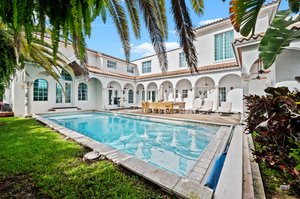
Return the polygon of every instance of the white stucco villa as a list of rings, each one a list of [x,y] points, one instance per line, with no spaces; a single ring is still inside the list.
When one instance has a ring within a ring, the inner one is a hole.
[[[197,37],[195,44],[198,55],[198,65],[199,73],[191,73],[186,64],[184,55],[181,49],[168,50],[168,71],[162,73],[156,55],[145,57],[135,60],[130,63],[103,53],[87,49],[89,77],[82,75],[76,68],[78,62],[73,53],[71,45],[66,47],[61,42],[59,50],[70,60],[70,65],[75,71],[70,73],[62,72],[61,82],[66,92],[65,96],[60,86],[53,78],[39,67],[29,64],[25,68],[26,72],[19,71],[5,94],[5,102],[10,104],[16,116],[35,113],[42,113],[60,107],[73,107],[85,110],[100,110],[136,106],[143,100],[157,101],[161,100],[170,101],[186,101],[186,108],[194,107],[194,99],[199,98],[203,100],[209,99],[214,101],[214,110],[218,109],[221,101],[232,101],[232,111],[243,113],[243,95],[252,94],[264,94],[264,89],[269,86],[286,86],[292,89],[300,89],[300,85],[294,78],[300,74],[300,41],[293,42],[277,59],[271,68],[269,73],[258,75],[259,66],[258,57],[258,45],[264,33],[273,19],[278,7],[278,2],[272,2],[262,8],[258,18],[255,35],[250,38],[244,38],[238,33],[234,31],[229,18],[224,19],[196,28],[195,33]]]

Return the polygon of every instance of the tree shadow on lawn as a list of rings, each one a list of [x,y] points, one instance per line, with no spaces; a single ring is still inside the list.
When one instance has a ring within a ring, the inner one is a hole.
[[[34,198],[43,198],[47,197],[54,198],[61,198],[65,197],[74,198],[89,198],[93,197],[100,198],[170,198],[168,196],[141,181],[136,177],[127,175],[111,162],[105,161],[100,161],[93,164],[87,164],[82,161],[83,154],[88,150],[75,143],[64,140],[61,135],[41,125],[33,119],[13,118],[0,118],[0,122],[6,123],[6,125],[0,127],[0,185],[5,187],[3,194],[0,187],[0,195],[9,194],[10,189],[12,198],[19,189],[11,189],[12,186],[21,187],[32,192]],[[16,184],[13,179],[24,181]],[[28,193],[24,192],[24,199]],[[4,186],[7,181],[9,186]],[[28,184],[33,186],[28,188]]]

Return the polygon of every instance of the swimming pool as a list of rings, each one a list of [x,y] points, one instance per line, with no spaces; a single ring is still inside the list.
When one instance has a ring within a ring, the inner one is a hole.
[[[200,156],[206,147],[218,131],[218,126],[196,124],[169,120],[164,120],[148,119],[137,117],[101,112],[85,112],[83,113],[49,115],[43,116],[58,124],[75,131],[100,142],[110,146],[158,167],[169,171],[181,176],[185,176]]]

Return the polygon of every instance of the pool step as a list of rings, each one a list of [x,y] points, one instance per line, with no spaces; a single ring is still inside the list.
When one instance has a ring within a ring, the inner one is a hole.
[[[73,106],[68,106],[70,107],[54,107],[48,110],[49,111],[61,112],[70,111],[74,111],[81,110],[81,108]]]

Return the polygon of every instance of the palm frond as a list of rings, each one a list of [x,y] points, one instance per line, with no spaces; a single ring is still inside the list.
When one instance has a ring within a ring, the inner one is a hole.
[[[138,12],[136,5],[136,2],[131,0],[125,0],[126,7],[129,13],[131,24],[133,28],[133,32],[134,32],[136,38],[140,38],[140,23],[139,19]]]
[[[155,12],[160,30],[162,33],[164,38],[167,39],[168,37],[168,26],[167,22],[166,11],[165,0],[159,0],[155,1],[155,0],[153,2]]]
[[[189,13],[184,0],[172,0],[171,3],[172,7],[172,11],[174,18],[176,26],[176,30],[179,35],[180,39],[180,47],[184,49],[183,50],[185,54],[188,66],[189,66],[192,71],[198,71],[197,68],[197,56],[195,47],[193,42],[195,41],[195,35],[193,29],[193,27]]]
[[[291,14],[291,10],[285,10],[283,11],[279,11],[275,17],[271,25],[267,30],[264,37],[263,38],[260,43],[259,47],[260,57],[263,61],[264,68],[266,69],[270,67],[274,62],[275,61],[277,56],[288,46],[289,46],[291,42],[297,39],[300,39],[300,32],[297,28],[293,28],[293,24],[298,23],[300,22],[300,17],[294,19],[291,17],[287,17]]]
[[[191,3],[192,7],[196,13],[196,14],[200,15],[199,16],[203,14],[204,8],[204,4],[203,0],[191,0]]]
[[[123,48],[126,59],[129,63],[130,57],[130,46],[129,37],[128,26],[126,17],[125,12],[123,8],[119,3],[119,1],[115,0],[108,0],[108,9],[112,17],[114,23],[118,32],[118,34],[122,43]]]
[[[246,0],[248,1],[240,0],[231,0],[230,3],[230,7],[229,9],[231,22],[237,32],[239,32],[244,36],[248,36],[251,32],[251,35],[253,35],[255,31],[255,26],[258,15],[261,8],[266,0]]]
[[[145,24],[149,33],[150,38],[155,51],[158,57],[160,65],[162,71],[166,71],[168,66],[167,56],[166,51],[166,49],[164,41],[164,35],[158,25],[157,16],[154,9],[154,5],[152,0],[138,0],[138,2],[139,8],[143,16]]]

